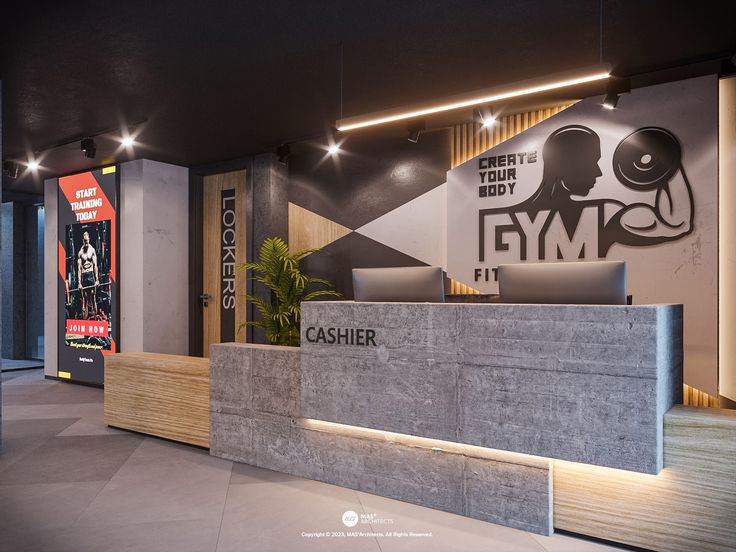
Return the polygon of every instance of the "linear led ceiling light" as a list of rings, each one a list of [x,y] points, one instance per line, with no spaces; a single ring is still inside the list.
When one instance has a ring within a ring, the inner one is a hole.
[[[442,112],[488,104],[500,101],[607,79],[610,77],[610,66],[606,64],[520,82],[510,85],[500,86],[451,97],[434,103],[383,111],[370,114],[340,119],[336,123],[337,130],[342,132],[414,118],[436,114]]]

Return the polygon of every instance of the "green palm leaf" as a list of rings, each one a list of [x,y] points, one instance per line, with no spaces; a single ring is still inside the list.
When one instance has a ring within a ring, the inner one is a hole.
[[[269,303],[262,298],[252,295],[246,295],[246,299],[252,302],[261,317],[261,320],[243,322],[238,329],[248,326],[252,326],[264,329],[267,337],[273,344],[292,346],[300,346],[300,336],[301,302],[325,296],[342,297],[340,293],[332,289],[314,289],[308,292],[307,287],[316,285],[331,288],[332,284],[325,279],[309,277],[301,272],[299,262],[305,256],[320,249],[303,249],[294,253],[290,253],[288,246],[281,238],[274,237],[265,239],[259,250],[259,258],[257,262],[247,262],[238,265],[236,269],[250,271],[249,279],[258,282],[268,288],[272,293],[272,299]]]

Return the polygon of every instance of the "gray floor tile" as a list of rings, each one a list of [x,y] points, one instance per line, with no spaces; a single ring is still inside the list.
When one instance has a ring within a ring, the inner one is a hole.
[[[342,514],[349,509],[363,514],[360,503],[354,491],[322,483],[296,478],[295,480],[275,482],[264,479],[260,485],[255,480],[248,484],[234,484],[230,486],[217,548],[218,552],[232,552],[297,550],[301,551],[320,550],[380,551],[378,544],[373,537],[337,538],[310,538],[302,534],[325,532],[343,532],[347,529],[342,523]],[[362,531],[370,533],[370,527],[365,526]]]
[[[93,403],[67,404],[15,405],[3,405],[2,412],[2,417],[3,421],[23,419],[75,418],[92,418],[103,419],[103,402],[95,402]]]
[[[39,360],[26,360],[6,359],[4,358],[0,360],[0,368],[4,371],[26,370],[30,369],[39,368],[43,369],[43,361]]]
[[[16,405],[28,405],[71,404],[103,402],[103,389],[57,382],[55,384],[47,385],[35,392],[25,395],[20,395],[12,393],[3,395],[3,403],[9,406]],[[44,385],[40,383],[35,385]]]
[[[3,387],[7,385],[25,384],[28,383],[45,381],[54,382],[54,380],[47,380],[42,369],[36,370],[4,371],[1,373]]]
[[[299,478],[294,476],[237,462],[233,462],[232,473],[230,481],[230,485],[239,484],[251,484],[269,482],[286,482],[302,480],[304,478]]]
[[[536,535],[531,535],[535,540],[540,543],[546,552],[621,552],[622,548],[597,543],[593,541],[581,538],[577,538],[566,535],[555,534],[548,537]]]
[[[120,435],[55,437],[46,441],[23,458],[22,462],[16,462],[0,472],[0,485],[19,484],[97,481],[110,479],[140,444],[143,439],[139,435]]]
[[[125,431],[109,427],[105,425],[102,419],[98,418],[83,418],[78,420],[59,434],[59,436],[71,436],[94,435],[113,435],[130,433]]]
[[[146,437],[142,444],[120,469],[80,518],[80,522],[88,525],[123,524],[194,519],[220,520],[224,506],[231,472],[231,462],[209,456],[207,451]]]
[[[79,420],[73,416],[68,418],[33,419],[13,420],[2,420],[4,438],[14,438],[35,437],[40,436],[47,437],[51,437],[55,436]]]
[[[0,450],[0,474],[32,452],[44,444],[50,438],[37,436],[9,438],[3,434],[2,439],[2,447]]]
[[[22,459],[69,426],[76,422],[77,418],[60,419],[18,420],[2,421],[3,426],[2,439],[2,447],[0,451],[0,473]]]
[[[186,521],[145,523],[132,525],[86,525],[76,524],[68,528],[38,531],[32,534],[15,532],[4,539],[0,539],[0,552],[196,552],[215,552],[219,524],[211,521],[195,520]]]
[[[11,397],[22,396],[24,397],[35,394],[53,387],[61,385],[59,382],[43,381],[36,381],[38,382],[12,384],[4,383],[2,389],[3,400],[7,400]],[[26,404],[21,401],[18,401],[18,404]]]
[[[366,514],[376,514],[378,518],[394,520],[392,524],[373,525],[374,531],[386,531],[404,533],[432,533],[431,537],[412,538],[389,536],[378,540],[383,552],[403,552],[407,551],[440,552],[458,551],[467,552],[497,550],[505,552],[544,552],[544,548],[526,532],[461,516],[360,492],[359,497]]]
[[[31,533],[49,528],[65,527],[73,524],[106,483],[106,481],[92,482],[15,485],[0,486],[0,504],[2,504],[2,515],[0,515],[0,535],[6,535],[12,532]]]

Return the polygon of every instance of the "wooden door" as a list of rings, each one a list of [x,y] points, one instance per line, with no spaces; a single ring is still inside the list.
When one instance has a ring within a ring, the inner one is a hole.
[[[209,356],[209,346],[214,343],[237,341],[245,342],[246,333],[245,328],[238,333],[238,326],[245,321],[246,313],[245,295],[246,291],[246,271],[238,271],[235,266],[246,261],[246,170],[241,170],[203,177],[203,293],[202,298],[203,324],[203,356]]]

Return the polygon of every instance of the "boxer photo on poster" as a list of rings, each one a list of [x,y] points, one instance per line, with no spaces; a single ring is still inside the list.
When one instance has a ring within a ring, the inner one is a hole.
[[[66,329],[65,342],[67,346],[79,348],[110,350],[112,341],[112,330],[111,325],[112,305],[110,271],[110,220],[103,220],[95,222],[66,225]]]

